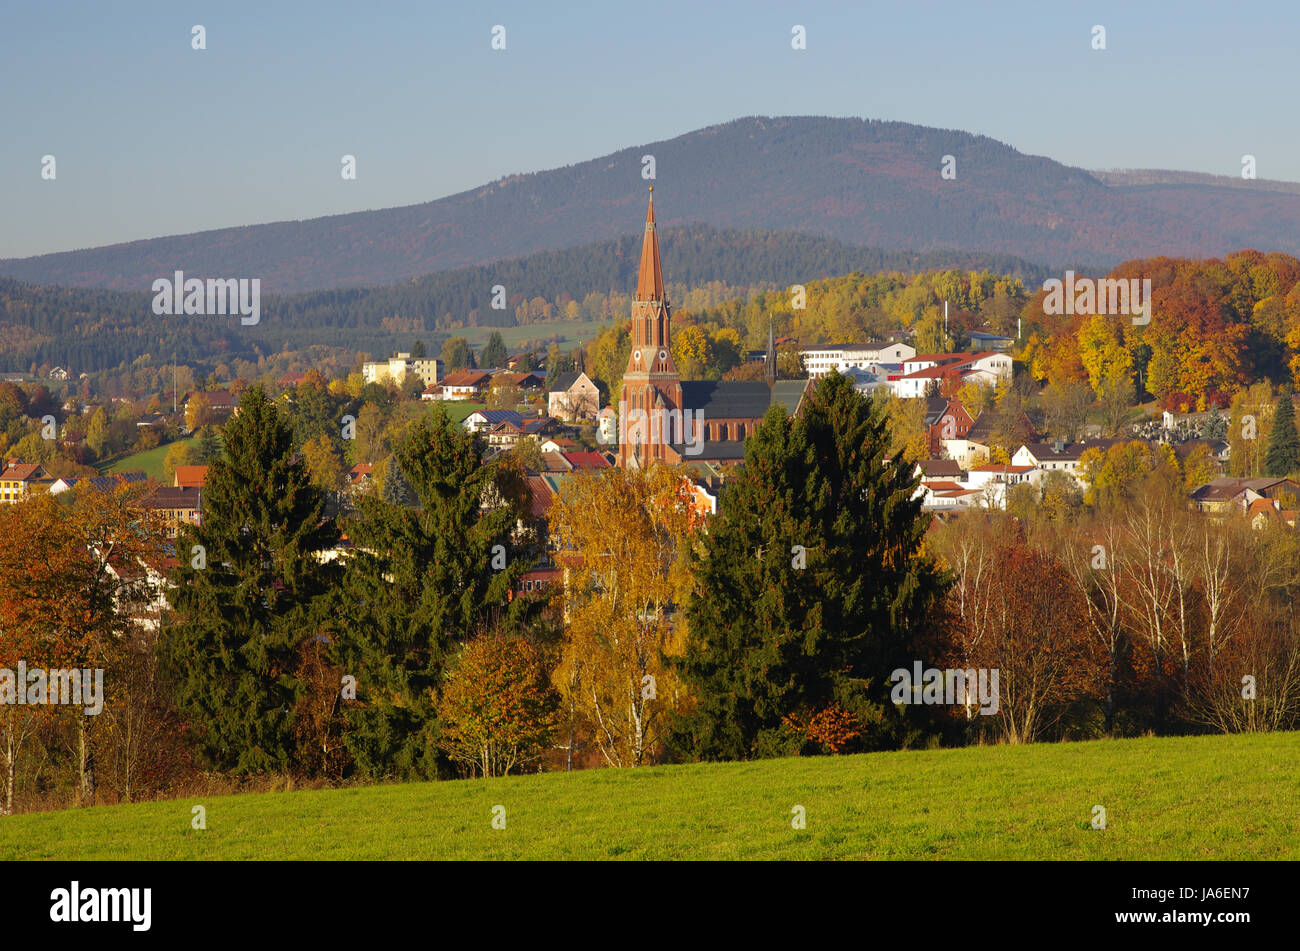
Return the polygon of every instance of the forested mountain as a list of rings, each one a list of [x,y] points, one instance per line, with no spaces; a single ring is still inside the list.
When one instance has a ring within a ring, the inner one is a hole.
[[[35,283],[141,290],[179,268],[191,276],[261,278],[265,294],[403,282],[420,275],[575,246],[638,232],[645,205],[642,157],[654,156],[660,224],[666,227],[696,222],[719,228],[798,231],[861,246],[921,251],[959,249],[1013,255],[1058,268],[1084,263],[1109,266],[1135,256],[1216,256],[1245,247],[1300,253],[1300,196],[1259,187],[1226,189],[1217,183],[1148,188],[1109,187],[1089,172],[1015,150],[987,137],[902,123],[840,118],[749,117],[558,169],[503,178],[477,189],[419,205],[175,236],[0,262],[0,274]],[[954,158],[954,180],[939,175],[946,155]]]
[[[147,354],[154,360],[212,364],[314,345],[338,346],[380,354],[421,335],[432,345],[456,327],[539,324],[538,336],[546,336],[545,322],[563,318],[593,320],[627,319],[627,302],[635,287],[642,236],[636,235],[484,266],[457,269],[390,286],[341,289],[262,298],[260,323],[243,327],[236,317],[154,316],[149,293],[41,286],[0,278],[0,370],[23,370],[47,364],[67,367],[78,373],[109,369]],[[990,270],[1041,282],[1045,271],[1008,256],[945,252],[916,253],[859,248],[828,239],[799,234],[718,230],[698,226],[661,231],[661,249],[675,304],[706,307],[760,288],[774,288],[857,271],[914,273],[931,269]],[[505,287],[506,309],[491,309],[490,300],[493,285]]]

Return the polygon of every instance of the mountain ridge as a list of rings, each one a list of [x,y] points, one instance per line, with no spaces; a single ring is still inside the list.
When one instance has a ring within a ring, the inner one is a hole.
[[[1107,267],[1129,258],[1158,256],[1207,257],[1247,247],[1300,254],[1300,194],[1193,184],[1173,188],[1107,184],[1095,174],[1042,156],[1028,155],[985,135],[882,120],[820,117],[747,117],[557,168],[512,174],[455,195],[412,205],[205,231],[0,261],[0,275],[40,284],[142,291],[179,268],[190,275],[261,277],[265,294],[399,283],[422,275],[569,248],[635,233],[643,217],[647,181],[641,177],[642,155],[654,155],[660,224],[807,233],[866,248],[915,251],[972,251],[1013,256],[1057,269],[1084,260]],[[940,177],[944,156],[954,157],[956,179]]]

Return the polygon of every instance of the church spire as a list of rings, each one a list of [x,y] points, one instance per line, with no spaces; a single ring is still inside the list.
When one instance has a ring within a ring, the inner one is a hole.
[[[665,297],[664,287],[653,200],[653,186],[650,186],[650,194],[638,280],[636,300],[643,301],[663,301]]]

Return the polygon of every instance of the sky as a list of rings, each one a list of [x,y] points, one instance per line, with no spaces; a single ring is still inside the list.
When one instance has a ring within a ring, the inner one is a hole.
[[[748,115],[823,115],[896,120],[987,135],[1017,149],[1085,168],[1168,168],[1239,176],[1243,154],[1256,156],[1258,177],[1300,182],[1300,151],[1295,113],[1300,2],[1281,0],[1258,3],[1040,0],[1024,2],[734,2],[730,0],[480,3],[193,0],[79,2],[3,0],[0,11],[0,259],[227,227],[413,204],[455,194],[509,174],[560,167]],[[343,155],[356,156],[356,180],[340,176]],[[206,28],[206,50],[192,49],[192,26]],[[491,49],[493,26],[505,27],[505,50]],[[806,50],[791,47],[793,26],[805,27]],[[1096,25],[1106,27],[1106,50],[1091,48]],[[46,155],[54,156],[54,180],[41,178]]]

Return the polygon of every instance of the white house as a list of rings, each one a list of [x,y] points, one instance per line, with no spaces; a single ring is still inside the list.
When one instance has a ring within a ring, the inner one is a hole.
[[[1059,440],[1053,443],[1034,443],[1022,445],[1012,456],[1012,464],[1019,466],[1033,466],[1045,475],[1053,471],[1061,471],[1071,476],[1081,488],[1086,484],[1079,469],[1080,459],[1084,452],[1090,449],[1106,450],[1118,440],[1101,439],[1092,441],[1067,444]]]
[[[611,407],[607,406],[600,411],[597,418],[597,442],[602,445],[614,445],[617,441],[617,435],[618,419],[617,414]]]
[[[800,352],[810,379],[817,379],[835,369],[842,373],[851,368],[870,371],[873,366],[883,364],[899,364],[916,355],[915,349],[908,344],[891,341],[873,341],[861,344],[822,344]]]
[[[902,363],[903,374],[889,383],[894,395],[900,398],[917,398],[925,396],[929,385],[946,377],[956,378],[962,383],[971,382],[982,385],[993,385],[1000,381],[1010,381],[1013,372],[1012,359],[1009,355],[991,352],[974,353],[936,353],[915,355]]]
[[[518,412],[511,410],[482,410],[469,414],[462,423],[464,427],[468,432],[477,433],[492,429],[503,423],[510,423],[517,427],[522,426],[523,418]]]

